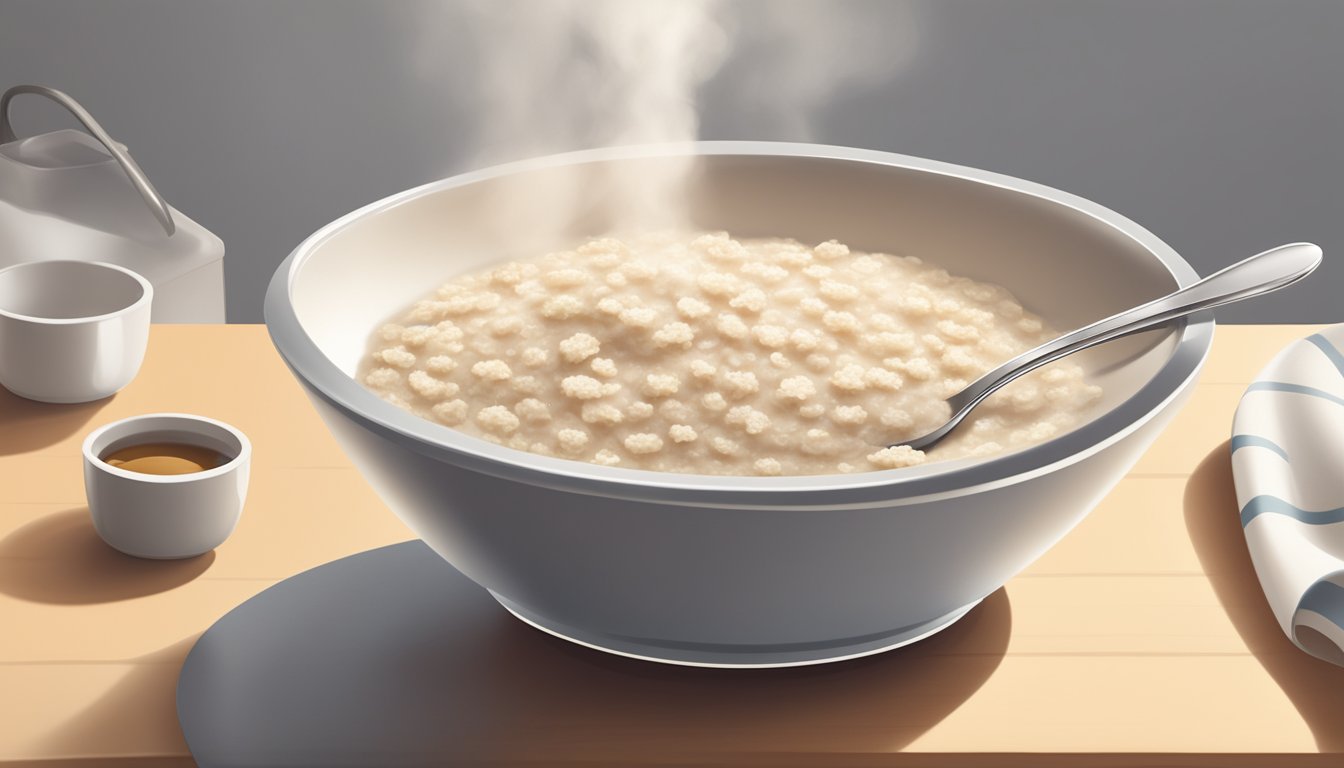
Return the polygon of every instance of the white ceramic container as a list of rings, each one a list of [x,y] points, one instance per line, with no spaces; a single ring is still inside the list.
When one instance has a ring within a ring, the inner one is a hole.
[[[134,270],[156,287],[151,309],[155,323],[220,323],[225,322],[224,245],[218,237],[163,200],[123,144],[113,140],[91,114],[65,93],[44,86],[19,85],[0,95],[0,268],[23,262],[65,259],[111,263]],[[23,138],[16,135],[8,117],[15,106],[35,97],[50,99],[71,112],[88,133],[66,128]],[[188,155],[175,158],[175,162],[190,163],[194,159]]]
[[[96,530],[109,545],[126,554],[151,559],[176,559],[196,556],[212,550],[227,539],[241,517],[250,475],[251,447],[248,438],[236,428],[214,419],[187,414],[161,413],[131,417],[102,426],[86,436],[82,449],[86,496]],[[154,475],[127,470],[106,463],[101,458],[125,446],[158,442],[186,443],[215,450],[231,459],[221,466],[195,473],[174,475]]]
[[[639,658],[713,666],[779,666],[850,658],[911,642],[949,625],[1059,541],[1121,479],[1185,399],[1210,346],[1213,322],[1206,316],[1092,349],[1076,357],[1105,392],[1095,415],[1086,425],[1042,444],[988,460],[935,463],[908,469],[844,475],[770,478],[685,475],[606,467],[511,450],[414,416],[367,391],[352,378],[376,327],[451,276],[608,229],[619,200],[606,194],[611,178],[659,178],[690,161],[683,197],[695,225],[743,236],[786,236],[814,243],[835,237],[857,249],[918,255],[968,277],[1002,284],[1059,328],[1077,327],[1195,281],[1196,273],[1172,249],[1129,219],[1073,195],[997,174],[899,155],[846,148],[755,142],[710,142],[687,145],[606,149],[551,157],[466,174],[398,194],[334,221],[306,240],[280,265],[266,298],[266,319],[273,341],[340,443],[391,509],[440,554],[526,622],[579,643]],[[556,231],[537,225],[558,219],[569,224]]]
[[[153,290],[149,282],[131,270],[111,264],[59,260],[23,263],[0,269],[0,384],[22,398],[55,403],[87,402],[108,397],[127,385],[139,371],[147,347]]]

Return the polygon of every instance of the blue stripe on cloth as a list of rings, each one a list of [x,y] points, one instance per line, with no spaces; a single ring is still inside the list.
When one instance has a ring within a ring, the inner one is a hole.
[[[1302,385],[1281,382],[1262,381],[1251,384],[1246,391],[1275,391],[1307,395],[1327,400],[1344,406],[1344,398],[1316,388]]]
[[[1287,516],[1302,522],[1315,525],[1331,524],[1344,521],[1344,507],[1329,510],[1315,511],[1304,510],[1280,498],[1269,495],[1260,495],[1251,499],[1241,510],[1241,522],[1244,527],[1261,514],[1277,514]]]
[[[1260,447],[1265,448],[1277,454],[1286,461],[1290,459],[1284,449],[1269,439],[1260,436],[1248,434],[1241,434],[1235,435],[1231,438],[1231,452],[1235,453],[1238,449],[1248,447]]]
[[[1304,593],[1298,605],[1298,610],[1309,610],[1321,615],[1344,630],[1344,588],[1330,581],[1323,580],[1315,583]]]
[[[1320,349],[1341,374],[1344,377],[1344,354],[1338,349],[1327,339],[1321,334],[1314,334],[1305,339]]]

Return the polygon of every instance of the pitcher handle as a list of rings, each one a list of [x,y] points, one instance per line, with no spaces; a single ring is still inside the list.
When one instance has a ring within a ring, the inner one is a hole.
[[[0,98],[0,145],[17,140],[9,118],[9,106],[14,97],[24,93],[46,97],[67,109],[93,137],[99,140],[121,167],[154,215],[169,236],[173,235],[176,229],[170,208],[123,146],[111,138],[91,114],[70,96],[59,90],[39,85],[17,85],[7,90]]]

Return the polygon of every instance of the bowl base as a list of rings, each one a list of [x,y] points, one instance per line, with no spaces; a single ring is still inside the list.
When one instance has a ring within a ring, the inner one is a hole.
[[[833,663],[884,652],[922,640],[950,626],[979,604],[980,599],[930,621],[898,628],[891,631],[832,641],[770,645],[739,645],[665,641],[609,635],[582,630],[534,614],[492,591],[491,595],[516,618],[541,631],[585,647],[621,656],[674,665],[719,668],[773,668]]]

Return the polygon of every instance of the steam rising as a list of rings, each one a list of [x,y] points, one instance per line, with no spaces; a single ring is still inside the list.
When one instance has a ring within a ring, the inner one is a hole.
[[[713,12],[718,0],[637,1],[623,0],[552,0],[522,4],[482,0],[468,3],[467,21],[476,42],[476,99],[480,130],[477,141],[481,161],[495,162],[585,147],[694,140],[698,129],[695,95],[700,85],[720,67],[729,43]]]
[[[714,125],[730,128],[734,138],[811,140],[818,107],[846,89],[868,87],[895,75],[912,54],[915,23],[911,4],[879,2],[856,15],[853,4],[827,0],[750,2],[720,0],[467,0],[449,5],[427,6],[416,51],[418,68],[431,94],[444,92],[471,105],[465,121],[474,149],[469,160],[470,168],[589,147],[694,141],[701,132],[701,107],[713,110]],[[633,173],[582,179],[553,179],[526,194],[543,194],[557,201],[599,200],[614,211],[618,228],[691,225],[681,202],[695,163],[691,159]],[[554,222],[530,221],[530,226],[559,234],[578,211],[555,210]]]
[[[919,4],[897,0],[854,2],[847,0],[773,0],[725,3],[720,12],[729,37],[731,53],[711,87],[708,101],[718,129],[732,128],[736,138],[812,141],[821,139],[821,120],[829,107],[848,98],[875,98],[875,88],[895,78],[910,65],[915,55],[923,16]],[[723,105],[740,104],[736,109],[725,109]]]

